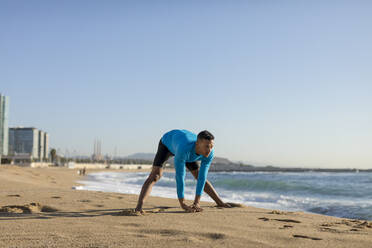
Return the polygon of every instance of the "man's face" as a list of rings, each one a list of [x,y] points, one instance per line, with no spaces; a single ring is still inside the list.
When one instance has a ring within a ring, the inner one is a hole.
[[[196,143],[196,153],[205,156],[203,157],[208,157],[210,154],[213,148],[214,144],[214,140],[198,139]]]

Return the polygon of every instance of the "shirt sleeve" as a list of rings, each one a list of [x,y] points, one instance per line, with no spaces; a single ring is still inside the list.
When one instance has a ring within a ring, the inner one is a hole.
[[[214,152],[212,149],[212,152],[208,158],[202,160],[198,175],[196,190],[196,194],[197,196],[201,196],[204,189],[205,184],[207,176],[209,169],[210,166],[214,156]]]
[[[186,161],[184,157],[184,156],[176,154],[175,159],[174,157],[175,169],[176,173],[175,173],[177,188],[177,194],[179,199],[184,198],[185,177],[186,173],[186,167],[185,165]]]

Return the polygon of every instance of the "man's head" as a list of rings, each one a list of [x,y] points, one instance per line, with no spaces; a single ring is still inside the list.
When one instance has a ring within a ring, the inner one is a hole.
[[[196,143],[195,147],[195,151],[196,153],[204,156],[204,157],[208,157],[210,154],[213,148],[214,144],[214,137],[209,131],[205,130],[198,134]]]

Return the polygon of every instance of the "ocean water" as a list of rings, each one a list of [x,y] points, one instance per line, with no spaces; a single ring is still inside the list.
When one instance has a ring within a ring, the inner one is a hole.
[[[225,202],[236,202],[251,206],[286,211],[302,211],[347,218],[372,220],[372,173],[324,173],[312,172],[296,173],[238,172],[209,172],[208,179],[213,185],[218,193]],[[145,180],[148,176],[148,172],[125,173],[121,172],[99,172],[90,174],[78,182],[84,185],[76,188],[80,190],[90,190],[134,194],[138,195]],[[177,198],[175,176],[173,172],[165,172],[160,180],[153,188],[151,195],[172,198]],[[196,182],[190,173],[187,173],[186,180],[185,199],[194,200]],[[202,201],[214,201],[203,193]]]

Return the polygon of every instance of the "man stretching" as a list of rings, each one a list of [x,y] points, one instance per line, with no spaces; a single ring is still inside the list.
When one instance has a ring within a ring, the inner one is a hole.
[[[201,196],[203,190],[221,207],[232,207],[228,204],[223,202],[220,198],[210,182],[206,179],[208,171],[214,156],[214,136],[206,130],[199,133],[197,136],[192,132],[185,130],[173,130],[164,134],[159,143],[157,152],[153,164],[152,170],[150,174],[143,185],[135,211],[138,212],[143,213],[142,207],[145,199],[150,193],[154,184],[161,178],[163,171],[163,164],[171,156],[175,156],[174,160],[175,174],[177,186],[177,193],[180,206],[187,212],[199,212],[203,210],[199,205]],[[197,180],[196,193],[194,202],[191,206],[185,205],[184,191],[186,168],[187,168]],[[198,162],[201,161],[200,169]]]

